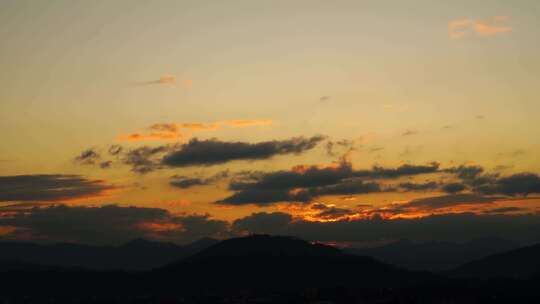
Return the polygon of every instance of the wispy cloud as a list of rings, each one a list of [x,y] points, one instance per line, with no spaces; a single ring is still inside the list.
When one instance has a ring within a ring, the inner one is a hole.
[[[141,133],[132,133],[118,136],[117,139],[123,141],[141,141],[164,140],[178,140],[183,138],[182,134],[174,132],[152,132],[147,134]]]
[[[191,88],[193,85],[193,80],[189,79],[178,79],[176,76],[172,75],[164,75],[159,78],[159,79],[147,81],[144,81],[135,83],[135,85],[141,86],[150,85],[162,85],[175,86],[179,86],[183,88]]]
[[[121,135],[117,137],[118,140],[125,141],[141,141],[164,140],[177,140],[189,138],[188,132],[213,131],[225,128],[242,128],[256,126],[267,126],[272,124],[273,120],[263,119],[242,119],[237,120],[227,120],[208,123],[190,122],[192,123],[157,123],[149,126],[145,132],[139,132]]]
[[[450,38],[455,39],[459,39],[471,35],[475,35],[485,37],[495,36],[499,34],[508,33],[512,32],[513,28],[510,26],[504,24],[511,19],[509,16],[493,16],[489,21],[470,19],[461,19],[453,20],[448,23],[448,34]]]
[[[409,130],[405,130],[402,134],[402,136],[409,136],[418,134],[419,132],[415,130],[413,130],[407,129]]]

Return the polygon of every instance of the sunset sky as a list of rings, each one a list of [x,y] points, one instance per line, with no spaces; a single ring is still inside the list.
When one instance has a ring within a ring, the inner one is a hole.
[[[321,241],[366,242],[405,238],[466,240],[477,237],[500,236],[524,242],[539,241],[535,228],[540,228],[540,55],[540,2],[535,0],[502,1],[439,0],[273,1],[126,1],[30,1],[8,0],[0,2],[0,131],[0,239],[95,243],[117,243],[141,237],[184,243],[205,236],[222,238],[249,232],[294,235]]]

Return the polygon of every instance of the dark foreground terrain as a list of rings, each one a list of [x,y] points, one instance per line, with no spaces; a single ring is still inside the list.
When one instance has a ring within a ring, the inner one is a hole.
[[[125,269],[115,270],[110,267],[93,267],[74,266],[72,261],[66,266],[54,266],[6,259],[0,263],[1,290],[0,303],[540,303],[540,280],[538,264],[537,246],[528,247],[481,259],[442,273],[407,270],[378,261],[374,258],[349,254],[332,247],[287,237],[252,236],[217,242],[208,242],[191,255],[186,256],[184,251],[180,250],[178,259],[164,266],[143,270]],[[147,254],[148,259],[155,259],[150,250]],[[513,262],[520,269],[519,273],[514,271]],[[526,272],[521,265],[529,265]],[[501,271],[486,271],[495,268]]]

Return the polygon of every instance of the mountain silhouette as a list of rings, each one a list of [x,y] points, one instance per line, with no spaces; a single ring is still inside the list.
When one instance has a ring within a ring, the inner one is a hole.
[[[462,243],[458,243],[434,241],[420,243],[407,240],[402,240],[378,247],[366,248],[347,248],[345,251],[352,254],[369,256],[381,261],[408,269],[415,270],[441,271],[455,268],[465,263],[495,254],[518,248],[518,244],[507,240],[496,238],[484,238]]]
[[[433,276],[427,273],[414,272],[401,269],[378,261],[370,257],[356,256],[347,254],[336,248],[289,237],[261,235],[244,237],[226,240],[212,246],[186,259],[177,262],[155,271],[154,275],[158,278],[176,277],[180,272],[185,279],[182,283],[189,286],[212,286],[222,288],[229,288],[233,286],[243,286],[255,288],[262,288],[271,286],[275,288],[318,286],[409,286],[430,280]]]
[[[407,270],[378,261],[372,257],[353,255],[336,248],[295,238],[263,235],[255,235],[218,242],[206,239],[189,245],[200,249],[189,257],[181,257],[164,266],[150,270],[130,271],[47,266],[13,260],[0,260],[0,275],[3,279],[0,303],[39,303],[43,302],[98,303],[316,303],[321,300],[336,303],[537,303],[540,298],[537,286],[540,282],[540,275],[527,280],[506,279],[502,280],[483,280],[454,278],[450,279],[427,272]],[[139,254],[156,249],[174,249],[181,246],[138,239],[120,246],[104,248],[121,252],[132,250]],[[18,244],[26,249],[47,246],[57,249],[102,250],[103,247],[81,246],[71,244],[49,245],[23,244]],[[524,258],[523,264],[530,263],[530,259],[538,256],[539,246],[524,249],[528,254],[518,254],[517,258]],[[520,250],[502,254],[512,256]]]
[[[448,272],[449,275],[456,277],[485,278],[509,278],[520,279],[533,277],[540,278],[540,244],[525,247],[493,255],[477,260],[469,262]]]
[[[56,244],[38,244],[18,242],[0,242],[0,261],[16,261],[23,264],[64,267],[79,267],[97,270],[110,270],[114,269],[125,270],[147,270],[163,266],[172,262],[192,255],[201,250],[218,242],[212,239],[203,239],[190,244],[181,246],[173,243],[158,242],[141,239],[136,239],[119,246],[94,246],[64,243]]]
[[[263,235],[254,235],[249,237],[235,238],[225,240],[205,249],[191,257],[193,259],[201,259],[213,257],[249,257],[253,256],[270,257],[292,257],[296,256],[309,257],[339,256],[344,254],[340,250],[334,247],[318,243],[312,243],[299,239],[290,237]]]

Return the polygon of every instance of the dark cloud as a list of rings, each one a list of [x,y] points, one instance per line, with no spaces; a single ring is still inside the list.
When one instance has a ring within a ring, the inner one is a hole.
[[[479,166],[461,166],[445,169],[444,172],[455,174],[466,185],[470,186],[474,192],[485,194],[501,194],[509,196],[517,196],[515,195],[525,196],[536,193],[540,193],[540,177],[534,173],[520,173],[504,177],[502,177],[497,173],[485,173],[483,168]]]
[[[405,176],[411,176],[423,174],[435,173],[439,171],[440,164],[436,162],[433,162],[428,165],[415,165],[405,164],[399,167],[395,168],[386,168],[379,166],[375,166],[370,170],[363,170],[355,171],[353,175],[357,177],[364,177],[375,178],[388,179],[397,178]]]
[[[120,154],[121,154],[124,149],[122,146],[118,145],[114,144],[116,145],[111,145],[108,150],[108,153],[111,155],[116,156]]]
[[[211,219],[209,215],[205,214],[206,215],[193,215],[173,216],[169,215],[170,222],[179,224],[180,230],[164,230],[153,232],[156,238],[178,242],[191,242],[206,237],[218,238],[229,237],[229,223],[221,220]]]
[[[329,207],[317,214],[317,217],[323,219],[330,219],[341,218],[341,217],[354,214],[355,212],[349,209],[344,208],[330,207]]]
[[[485,211],[485,213],[507,213],[516,212],[525,211],[526,209],[518,207],[503,207],[499,208],[492,209]]]
[[[93,149],[88,149],[86,150],[85,150],[79,155],[75,158],[75,162],[86,165],[92,165],[96,163],[100,158],[100,154]]]
[[[205,179],[197,178],[177,177],[176,177],[168,183],[172,186],[183,189],[192,188],[190,187],[208,185],[207,181]]]
[[[237,231],[245,231],[258,234],[264,234],[266,233],[279,235],[292,234],[288,231],[289,225],[293,222],[293,218],[290,214],[281,212],[268,213],[265,212],[255,213],[240,219],[233,221],[233,229]]]
[[[338,183],[343,179],[352,177],[354,171],[350,163],[342,163],[337,167],[327,167],[321,168],[316,166],[302,167],[296,167],[289,171],[282,170],[273,172],[252,174],[247,176],[248,181],[231,182],[230,186],[230,190],[260,189],[288,189],[299,188],[316,187],[330,185]]]
[[[472,188],[474,192],[479,192],[483,193],[483,191],[478,191],[478,189],[483,188],[496,182],[500,175],[496,173],[485,173],[484,167],[476,166],[463,166],[454,167],[443,170],[443,172],[454,174],[458,179],[460,179],[463,185]]]
[[[316,166],[302,167],[296,167],[289,171],[278,171],[266,173],[260,173],[254,177],[255,181],[247,182],[231,182],[230,190],[257,189],[285,189],[327,186],[337,184],[346,179],[360,178],[383,179],[389,179],[437,172],[440,164],[434,163],[425,166],[421,165],[403,165],[397,168],[386,168],[378,166],[374,166],[371,170],[354,170],[351,164],[343,161],[338,167],[327,167],[321,168]]]
[[[124,164],[130,165],[132,167],[132,171],[140,174],[144,174],[153,171],[162,167],[160,163],[160,156],[174,148],[174,145],[165,145],[163,146],[151,147],[145,146],[139,147],[128,151],[124,153],[122,160]]]
[[[455,194],[464,191],[466,188],[466,186],[460,183],[450,183],[442,186],[442,190],[447,193]]]
[[[415,183],[407,182],[398,184],[399,188],[403,189],[407,191],[431,191],[436,190],[439,186],[439,184],[435,182],[431,181],[431,182],[419,183]]]
[[[356,214],[356,211],[346,208],[342,208],[333,206],[329,206],[322,204],[325,207],[318,206],[320,211],[319,213],[315,215],[315,217],[321,220],[332,220],[343,219],[353,215]],[[312,208],[313,210],[313,205]]]
[[[143,146],[131,149],[126,149],[119,145],[111,145],[108,149],[108,154],[113,159],[104,160],[98,163],[97,161],[101,157],[92,157],[92,161],[85,161],[84,164],[97,164],[100,168],[105,169],[109,168],[117,161],[123,164],[130,166],[132,171],[141,174],[147,173],[163,167],[160,162],[164,154],[175,149],[177,145],[165,145],[152,147],[148,146]],[[93,150],[85,150],[77,159],[81,159],[86,156],[84,159],[91,157]],[[84,162],[80,161],[78,162],[82,163]]]
[[[326,151],[329,156],[336,156],[336,149],[340,149],[341,151],[339,152],[344,153],[346,153],[355,150],[354,143],[354,141],[344,139],[344,140],[335,141],[329,140],[326,143]]]
[[[0,226],[9,226],[17,229],[11,234],[3,237],[58,242],[72,242],[94,244],[101,244],[122,243],[137,238],[151,238],[179,242],[193,241],[203,236],[221,236],[229,230],[227,222],[210,219],[207,215],[196,215],[174,216],[165,210],[156,208],[130,207],[123,207],[112,205],[97,207],[71,207],[63,205],[40,208],[26,209],[7,218],[0,217]]]
[[[111,167],[114,161],[110,160],[102,160],[101,154],[94,149],[93,147],[82,152],[75,158],[75,162],[79,164],[86,165],[97,165],[103,169],[107,169]],[[120,155],[123,150],[123,147],[118,145],[111,145],[108,150],[108,154],[113,155],[111,156],[116,156]]]
[[[190,188],[196,186],[204,186],[213,184],[219,181],[228,177],[230,172],[227,170],[218,173],[210,177],[206,178],[192,177],[182,176],[176,175],[171,177],[170,185],[178,188],[185,189]]]
[[[540,193],[540,178],[537,174],[531,173],[519,173],[511,176],[499,178],[489,183],[485,183],[475,188],[475,191],[486,194],[501,194],[509,196],[526,196],[530,194],[536,194]]]
[[[322,203],[313,203],[310,207],[311,209],[316,210],[323,210],[328,208],[328,206],[326,204]]]
[[[364,194],[384,191],[377,182],[367,182],[357,179],[348,179],[346,180],[341,180],[334,184],[330,184],[325,186],[310,186],[299,189],[292,189],[288,186],[278,187],[273,188],[264,186],[260,187],[257,183],[249,184],[232,184],[232,188],[236,188],[236,192],[230,196],[217,202],[218,204],[239,205],[253,204],[262,206],[276,203],[285,202],[307,203],[311,202],[314,198],[327,195],[341,195]]]
[[[403,165],[397,168],[387,168],[376,166],[369,170],[354,170],[350,163],[343,161],[336,167],[325,167],[309,166],[305,167],[299,166],[289,171],[278,171],[265,173],[247,174],[239,181],[234,180],[229,184],[229,189],[236,192],[230,196],[217,202],[221,204],[241,205],[246,204],[267,205],[282,202],[308,202],[317,197],[327,195],[347,195],[373,193],[392,190],[384,189],[378,182],[364,179],[389,179],[438,172],[439,163],[433,163],[429,165]]]
[[[174,215],[163,209],[136,207],[123,207],[112,205],[97,207],[83,207],[55,206],[25,209],[18,212],[14,208],[9,217],[0,217],[0,226],[16,227],[14,231],[2,236],[3,239],[25,239],[34,241],[71,242],[94,244],[118,244],[140,237],[181,243],[188,242],[204,237],[226,237],[244,232],[289,235],[317,241],[369,242],[398,239],[452,241],[463,241],[494,236],[524,242],[539,241],[540,214],[531,214],[506,216],[502,213],[521,211],[514,207],[503,207],[494,209],[488,214],[477,215],[469,213],[434,215],[421,218],[407,219],[403,218],[387,219],[375,215],[365,219],[354,219],[349,216],[356,214],[354,210],[321,204],[315,204],[310,207],[318,212],[317,218],[331,220],[330,222],[316,222],[304,220],[283,212],[267,213],[257,213],[235,220],[231,227],[227,222],[213,219],[206,215]]]
[[[315,136],[310,138],[298,137],[286,140],[277,140],[257,143],[235,142],[226,142],[215,139],[204,140],[200,140],[196,138],[191,140],[187,143],[180,146],[180,148],[170,152],[162,160],[162,164],[172,167],[203,166],[217,165],[236,160],[257,160],[268,159],[277,155],[294,154],[298,154],[314,148],[325,137],[321,136]]]
[[[446,172],[454,174],[459,178],[465,181],[469,181],[475,179],[484,172],[483,168],[479,166],[467,166],[461,165],[461,166],[449,168],[444,170],[444,172]]]
[[[360,180],[354,179],[349,179],[351,180],[346,180],[334,185],[331,185],[320,187],[311,188],[308,190],[311,196],[315,197],[327,195],[344,195],[363,194],[379,192],[383,191],[381,187],[378,183],[374,182],[368,182]]]
[[[498,199],[497,197],[488,197],[472,194],[454,194],[450,195],[440,196],[434,197],[422,198],[413,200],[405,204],[399,206],[400,209],[416,208],[421,209],[427,209],[431,210],[435,209],[444,208],[461,205],[482,204],[487,204],[492,203]]]
[[[285,140],[278,140],[255,143],[235,142],[226,142],[215,139],[201,140],[195,138],[184,144],[173,144],[157,146],[143,146],[127,150],[119,145],[111,145],[108,150],[108,154],[125,165],[131,166],[133,172],[143,174],[167,167],[210,166],[237,160],[259,160],[268,159],[278,155],[299,154],[314,148],[317,144],[326,138],[322,136],[314,136],[310,138],[298,137]],[[112,166],[114,160],[104,160],[98,163],[100,156],[95,150],[89,149],[82,152],[75,160],[82,164],[96,164],[105,169]],[[167,128],[162,125],[154,125],[153,128]],[[247,123],[234,121],[230,123],[243,124]]]
[[[56,174],[54,175],[28,175],[6,176],[0,176],[0,201],[58,201],[74,199],[99,195],[106,191],[116,187],[107,184],[101,180],[93,180],[87,179],[78,175],[66,175]]]
[[[104,161],[99,164],[100,168],[105,169],[107,169],[111,167],[112,165],[112,161],[108,160],[110,161]]]
[[[310,202],[313,198],[309,192],[304,190],[302,191],[296,192],[284,189],[247,189],[236,192],[227,198],[216,202],[217,204],[228,205],[243,205],[252,204],[262,206],[283,202],[295,202],[306,203]]]
[[[289,214],[277,212],[275,213],[257,213],[234,221],[233,228],[240,231],[272,234],[289,235],[311,240],[335,242],[370,242],[386,240],[405,239],[416,241],[455,241],[460,242],[488,237],[498,237],[523,242],[540,241],[540,237],[537,232],[540,228],[540,215],[519,215],[509,216],[498,214],[477,215],[470,213],[434,215],[421,218],[406,219],[402,218],[394,219],[383,219],[377,216],[370,219],[349,220],[349,219],[330,222],[313,222],[300,219],[293,219]]]

